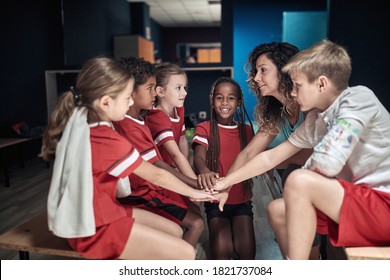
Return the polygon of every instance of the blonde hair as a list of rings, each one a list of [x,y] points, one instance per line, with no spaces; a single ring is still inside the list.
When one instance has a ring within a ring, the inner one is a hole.
[[[163,63],[159,65],[158,65],[155,70],[156,83],[156,87],[159,86],[165,89],[166,89],[166,87],[169,82],[170,77],[174,75],[183,75],[187,81],[187,78],[188,80],[186,73],[179,65],[172,63]],[[158,95],[156,98],[157,102],[158,100]]]
[[[96,121],[100,120],[98,115],[92,107],[93,102],[106,95],[114,99],[125,89],[130,79],[134,77],[118,62],[110,58],[104,57],[97,57],[89,60],[85,63],[78,75],[76,81],[76,86],[71,88],[71,90],[64,93],[60,98],[50,116],[47,128],[43,136],[41,152],[39,156],[46,160],[54,159],[57,145],[60,140],[66,125],[76,106],[87,108],[88,116],[88,121],[92,120]]]
[[[341,91],[348,87],[349,80],[351,75],[352,68],[351,64],[351,60],[346,49],[339,45],[326,39],[324,39],[311,47],[300,52],[290,59],[288,63],[283,68],[284,72],[290,75],[295,72],[303,73],[307,78],[310,83],[322,75],[323,75],[330,79],[337,89]]]

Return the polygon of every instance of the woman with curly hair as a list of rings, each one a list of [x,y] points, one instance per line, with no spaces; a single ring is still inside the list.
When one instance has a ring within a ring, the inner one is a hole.
[[[292,56],[299,52],[297,47],[286,42],[270,42],[272,43],[261,44],[255,47],[248,55],[248,60],[245,65],[245,69],[248,75],[247,83],[250,89],[255,95],[258,101],[254,110],[254,117],[259,128],[255,136],[243,150],[237,156],[228,173],[229,174],[236,170],[264,150],[277,146],[287,140],[291,133],[304,121],[305,117],[304,113],[300,110],[299,105],[291,95],[293,88],[293,84],[289,75],[281,71]],[[282,174],[283,182],[291,171],[303,165],[312,152],[312,149],[304,149],[278,166],[277,167],[278,171]],[[313,258],[318,258],[318,239],[314,243]]]

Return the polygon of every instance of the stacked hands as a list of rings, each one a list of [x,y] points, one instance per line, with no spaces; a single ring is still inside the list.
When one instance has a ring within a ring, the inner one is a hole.
[[[223,207],[227,200],[228,196],[228,187],[224,177],[220,178],[218,173],[212,172],[203,173],[198,175],[197,181],[200,192],[197,192],[198,195],[196,197],[192,196],[191,200],[195,202],[210,201],[219,201],[219,207],[220,211],[223,211]]]

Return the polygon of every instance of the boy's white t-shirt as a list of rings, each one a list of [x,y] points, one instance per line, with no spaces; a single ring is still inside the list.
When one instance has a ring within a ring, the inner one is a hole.
[[[305,121],[288,139],[293,145],[302,148],[314,148],[313,154],[307,161],[303,168],[310,169],[330,177],[337,177],[358,184],[363,183],[382,191],[390,193],[390,115],[371,90],[363,86],[356,86],[345,89],[330,107],[324,111],[314,110],[308,112]]]

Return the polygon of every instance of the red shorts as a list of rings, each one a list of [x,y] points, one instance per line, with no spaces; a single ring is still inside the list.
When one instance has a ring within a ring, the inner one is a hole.
[[[88,259],[118,259],[122,253],[130,235],[134,220],[132,217],[132,210],[128,208],[127,211],[130,216],[121,218],[109,224],[100,227],[96,229],[96,232],[93,236],[80,238],[74,238],[68,239],[68,242],[73,249]]]
[[[376,190],[364,184],[356,185],[350,182],[338,179],[339,182],[344,189],[344,197],[341,209],[339,224],[330,219],[321,212],[317,210],[317,232],[323,234],[328,234],[330,240],[333,246],[381,246],[390,245],[390,193],[388,193]]]
[[[170,198],[177,202],[179,205],[183,205],[183,203],[187,207],[192,203],[194,203],[187,197],[172,191],[165,189],[165,195]]]

